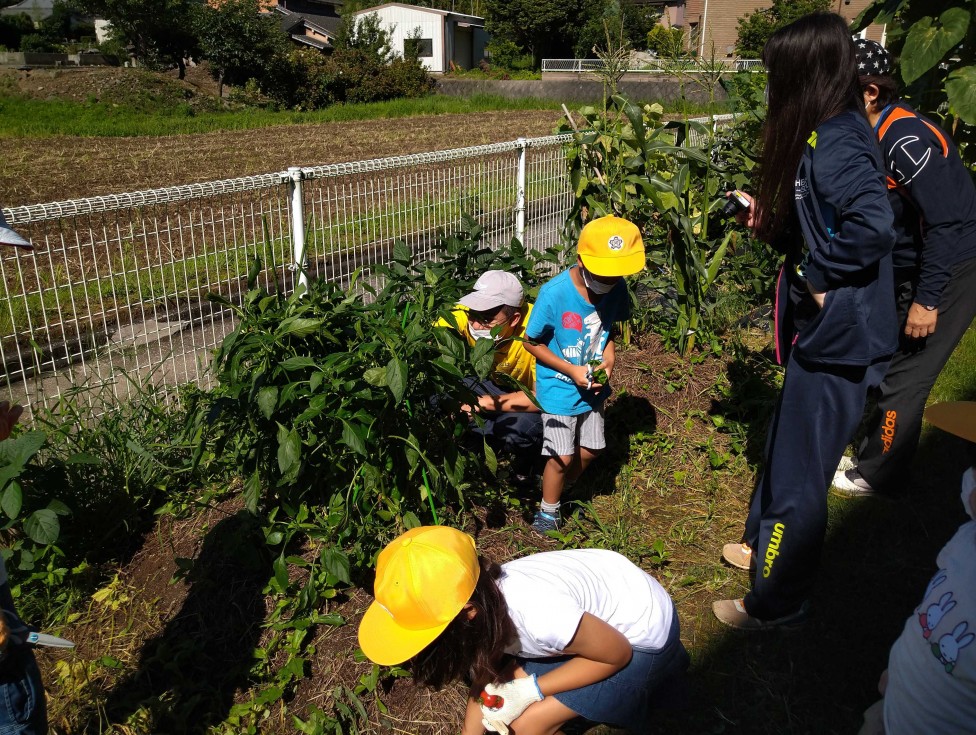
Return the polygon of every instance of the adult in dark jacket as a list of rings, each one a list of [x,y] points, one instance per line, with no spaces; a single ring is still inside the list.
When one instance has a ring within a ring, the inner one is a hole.
[[[846,22],[838,15],[815,12],[774,33],[762,54],[768,73],[768,111],[762,139],[762,164],[756,201],[746,219],[762,237],[787,253],[777,295],[777,352],[787,371],[769,431],[764,466],[747,518],[743,544],[727,544],[722,555],[730,562],[748,569],[755,555],[756,579],[745,599],[715,601],[712,611],[722,623],[744,630],[794,627],[804,621],[827,523],[827,489],[841,455],[857,426],[868,389],[879,385],[896,344],[897,324],[894,303],[891,253],[894,236],[881,159],[861,104],[854,48]]]
[[[919,439],[925,402],[939,374],[976,315],[976,188],[951,139],[936,125],[899,101],[889,53],[875,41],[857,40],[860,79],[867,116],[880,142],[887,175],[888,197],[895,215],[896,244],[893,254],[898,320],[902,326],[899,345],[876,397],[866,412],[856,456],[856,468],[839,467],[832,482],[836,494],[855,496],[892,493],[910,476],[910,466]]]

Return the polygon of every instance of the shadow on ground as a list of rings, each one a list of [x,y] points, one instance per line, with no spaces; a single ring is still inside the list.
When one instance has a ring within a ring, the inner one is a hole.
[[[660,717],[649,732],[792,734],[856,733],[861,725],[863,710],[879,698],[876,681],[887,665],[888,651],[921,598],[936,565],[936,554],[966,519],[958,496],[963,471],[976,462],[973,445],[931,428],[923,437],[904,496],[896,500],[830,498],[830,521],[811,618],[801,633],[746,634],[725,629],[712,618],[699,623],[711,642],[707,647],[691,646],[693,703],[689,711]],[[743,571],[736,587],[722,589],[723,596],[745,594],[749,580]]]
[[[606,436],[606,450],[579,479],[577,484],[567,496],[575,500],[589,500],[596,496],[614,492],[616,479],[621,474],[621,470],[631,463],[631,437],[638,435],[651,435],[656,431],[658,422],[656,410],[646,397],[628,394],[617,396],[607,407],[605,414]]]
[[[258,644],[266,611],[263,590],[271,573],[270,560],[260,551],[263,547],[253,516],[244,510],[217,523],[208,532],[197,559],[177,561],[188,570],[183,579],[190,589],[180,610],[168,623],[160,635],[147,641],[142,649],[137,670],[117,685],[108,697],[105,710],[110,722],[120,724],[137,721],[144,730],[160,733],[201,733],[226,719],[233,703],[235,692],[248,686],[254,650]],[[99,723],[91,723],[97,731]]]

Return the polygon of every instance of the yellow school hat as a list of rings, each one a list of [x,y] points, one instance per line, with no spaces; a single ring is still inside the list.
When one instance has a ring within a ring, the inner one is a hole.
[[[947,402],[935,404],[925,409],[924,416],[934,426],[970,442],[976,442],[976,401],[960,401],[958,402]]]
[[[474,539],[459,530],[444,526],[425,526],[411,529],[390,543],[379,555],[374,586],[375,600],[367,610],[360,624],[358,633],[360,646],[369,659],[381,665],[399,664],[413,657],[435,640],[456,617],[473,593],[480,574],[480,569]]]
[[[608,215],[591,221],[581,231],[577,248],[577,252],[589,272],[598,276],[625,276],[640,272],[645,266],[645,251],[640,231],[637,226],[630,222],[612,215]]]

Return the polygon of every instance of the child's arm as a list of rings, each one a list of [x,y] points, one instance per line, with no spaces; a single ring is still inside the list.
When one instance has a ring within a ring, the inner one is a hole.
[[[543,695],[548,695],[582,687],[606,679],[626,666],[631,660],[633,649],[623,634],[605,622],[588,613],[584,613],[574,636],[563,653],[575,655],[571,660],[538,678],[538,685]]]
[[[477,699],[469,697],[467,702],[464,720],[462,728],[462,735],[484,735],[485,731],[482,721],[484,715],[480,705]]]
[[[580,388],[599,387],[598,383],[588,385],[587,376],[587,366],[574,365],[552,352],[546,345],[539,343],[525,342],[525,349],[540,363],[567,376]]]
[[[538,408],[524,391],[517,391],[509,393],[494,395],[488,394],[479,396],[474,408],[481,411],[498,412],[539,412]],[[462,410],[466,409],[462,405]]]

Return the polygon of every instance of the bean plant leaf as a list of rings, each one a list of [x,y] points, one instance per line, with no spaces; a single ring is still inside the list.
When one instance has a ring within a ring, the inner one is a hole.
[[[896,13],[910,0],[886,0],[882,3],[869,3],[867,6],[854,21],[851,30],[855,32],[862,30],[872,23],[885,24],[890,24],[894,22]]]
[[[252,514],[257,511],[261,495],[262,483],[260,475],[256,470],[248,478],[245,483],[243,497],[246,507]]]
[[[406,264],[412,260],[412,254],[410,249],[404,240],[400,239],[395,241],[392,253],[393,260],[399,262]]]
[[[60,524],[57,514],[52,510],[46,508],[34,511],[24,522],[23,526],[25,532],[31,540],[38,544],[45,545],[55,544],[60,534]]]
[[[316,392],[321,385],[325,377],[324,373],[320,371],[315,371],[311,376],[309,380],[309,387],[312,392]]]
[[[291,317],[284,320],[279,326],[276,333],[281,337],[286,336],[303,337],[312,334],[320,328],[323,320],[307,318]]]
[[[23,495],[20,484],[16,481],[11,481],[0,497],[0,507],[9,519],[16,519],[19,515],[22,507]]]
[[[47,508],[51,510],[60,516],[67,516],[71,515],[70,509],[61,501],[54,499],[48,502]]]
[[[247,285],[248,289],[252,289],[256,286],[257,279],[262,269],[262,263],[261,258],[255,255],[250,264],[247,279]]]
[[[458,378],[463,377],[463,373],[459,370],[457,366],[442,359],[433,359],[431,364],[448,374]]]
[[[408,376],[406,363],[394,356],[387,365],[387,371],[389,387],[395,398],[397,403],[402,402],[407,386]]]
[[[494,450],[485,441],[484,446],[484,452],[487,468],[491,473],[493,475],[497,473],[497,468],[498,462]]]
[[[901,55],[901,68],[903,80],[909,85],[939,63],[943,57],[964,39],[970,23],[970,12],[960,7],[946,9],[935,23],[931,16],[925,16],[912,25],[907,35]]]
[[[284,557],[284,551],[273,563],[274,581],[274,585],[277,589],[277,591],[283,593],[287,591],[289,582],[289,577],[287,563]]]
[[[405,444],[404,451],[409,467],[411,471],[415,470],[420,460],[420,454],[417,448],[419,444],[416,436],[411,432],[408,436]]]
[[[287,484],[293,482],[297,477],[301,464],[301,440],[296,430],[290,430],[279,423],[278,428],[278,445],[277,460],[281,475],[280,484]]]
[[[408,511],[403,514],[402,519],[403,525],[406,530],[409,530],[421,526],[422,524],[419,518],[412,511]]]
[[[363,456],[367,456],[367,450],[365,442],[360,429],[343,419],[342,422],[343,428],[341,441],[357,453]]]
[[[350,569],[350,562],[348,556],[340,550],[335,548],[327,548],[322,551],[320,558],[323,568],[327,572],[335,577],[341,582],[345,584],[351,584]]]
[[[976,124],[976,66],[966,66],[955,70],[949,75],[945,87],[951,110],[959,116],[965,122],[971,125]]]
[[[375,367],[366,370],[363,376],[367,383],[379,387],[386,387],[389,383],[387,367]]]
[[[14,438],[8,438],[0,443],[0,466],[7,465],[15,465],[21,468],[29,462],[45,442],[47,436],[44,431],[27,431]]]
[[[277,405],[278,395],[278,388],[275,386],[266,386],[259,390],[257,396],[257,403],[260,410],[265,419],[271,419]],[[320,373],[315,374],[320,376]]]
[[[471,362],[478,377],[483,379],[487,377],[493,366],[495,351],[495,344],[493,340],[486,338],[479,338],[475,344],[471,353]]]
[[[301,356],[293,356],[280,362],[279,366],[286,371],[297,370],[312,367],[312,368],[316,367],[316,363],[312,358]]]

